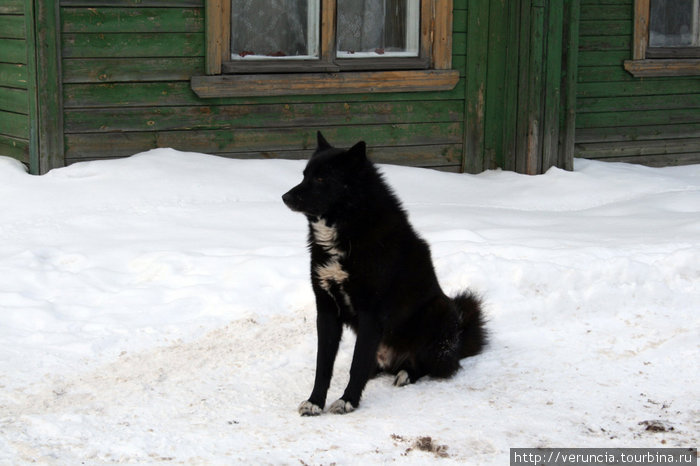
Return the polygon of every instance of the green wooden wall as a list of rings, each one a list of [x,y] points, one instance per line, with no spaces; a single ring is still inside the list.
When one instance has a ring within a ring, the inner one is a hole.
[[[23,0],[7,0],[0,5],[0,155],[13,157],[28,165],[36,163],[31,154],[35,151],[35,138],[32,132],[34,126],[31,122],[35,112],[33,111],[35,86],[33,80],[33,15],[30,2]]]
[[[190,76],[204,74],[204,9],[202,0],[61,0],[60,5],[60,35],[65,162],[123,156],[156,147],[172,147],[180,150],[210,153],[233,157],[268,157],[305,158],[315,143],[315,131],[320,128],[333,144],[348,146],[361,139],[366,141],[376,161],[460,170],[462,166],[464,127],[464,75],[453,91],[400,94],[324,95],[299,97],[200,99],[190,89]],[[453,62],[456,69],[465,70],[467,0],[456,0],[454,13]]]
[[[579,0],[470,0],[468,12],[468,33],[466,76],[466,144],[465,171],[477,172],[498,167],[523,173],[539,174],[554,166],[571,170],[573,158],[576,57],[570,50],[576,50]]]
[[[581,0],[580,43],[576,111],[576,135],[575,156],[586,158],[641,163],[649,165],[666,165],[692,163],[700,163],[700,77],[673,77],[635,78],[623,69],[623,61],[632,58],[633,0]]]

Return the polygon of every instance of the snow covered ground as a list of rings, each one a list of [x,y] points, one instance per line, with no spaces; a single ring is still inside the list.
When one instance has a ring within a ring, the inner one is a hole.
[[[429,241],[442,287],[451,294],[467,286],[484,295],[491,343],[482,355],[463,361],[462,370],[450,381],[425,380],[396,389],[388,376],[369,381],[360,409],[346,416],[299,417],[296,406],[311,392],[315,354],[314,305],[308,278],[305,219],[284,207],[279,196],[300,180],[303,161],[240,161],[162,149],[119,160],[81,163],[37,177],[28,175],[16,161],[0,157],[0,464],[162,463],[185,464],[426,464],[507,464],[509,447],[697,447],[700,434],[700,165],[660,169],[577,160],[574,173],[555,169],[535,178],[497,170],[473,176],[391,166],[381,168],[403,201],[417,230]],[[346,382],[354,336],[346,331],[328,401],[339,397]]]

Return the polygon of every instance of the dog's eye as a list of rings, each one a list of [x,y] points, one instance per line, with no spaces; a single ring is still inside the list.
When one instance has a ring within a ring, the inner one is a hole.
[[[314,181],[318,183],[322,183],[324,182],[324,178],[322,177],[316,177],[315,176]]]

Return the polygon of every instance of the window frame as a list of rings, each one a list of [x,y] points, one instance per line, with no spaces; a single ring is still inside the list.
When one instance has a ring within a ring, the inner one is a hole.
[[[230,59],[230,28],[231,0],[206,0],[206,43],[205,76],[192,76],[191,86],[197,95],[203,98],[257,96],[296,95],[335,93],[398,92],[452,90],[459,80],[459,71],[452,69],[452,20],[453,0],[420,0],[421,11],[419,57],[353,58],[335,58],[335,30],[336,0],[321,0],[319,59],[286,61],[265,60],[243,63]]]
[[[662,48],[653,48],[649,46],[650,0],[635,0],[634,7],[634,25],[632,49],[632,60],[624,61],[624,68],[635,77],[685,76],[700,75],[700,58],[677,58],[674,53],[677,48],[668,47]]]

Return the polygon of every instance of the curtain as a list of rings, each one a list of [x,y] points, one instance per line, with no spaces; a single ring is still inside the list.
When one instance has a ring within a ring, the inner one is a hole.
[[[289,57],[315,55],[316,51],[312,45],[313,39],[309,37],[309,28],[310,6],[308,0],[232,0],[231,50],[233,59],[251,55],[274,57]]]
[[[404,51],[406,47],[406,32],[407,4],[406,0],[337,0],[337,51],[352,54],[359,52],[373,52],[382,54],[391,51]]]
[[[698,6],[698,0],[651,0],[650,5],[650,47],[670,47],[699,46],[698,16],[700,16],[700,10]]]

